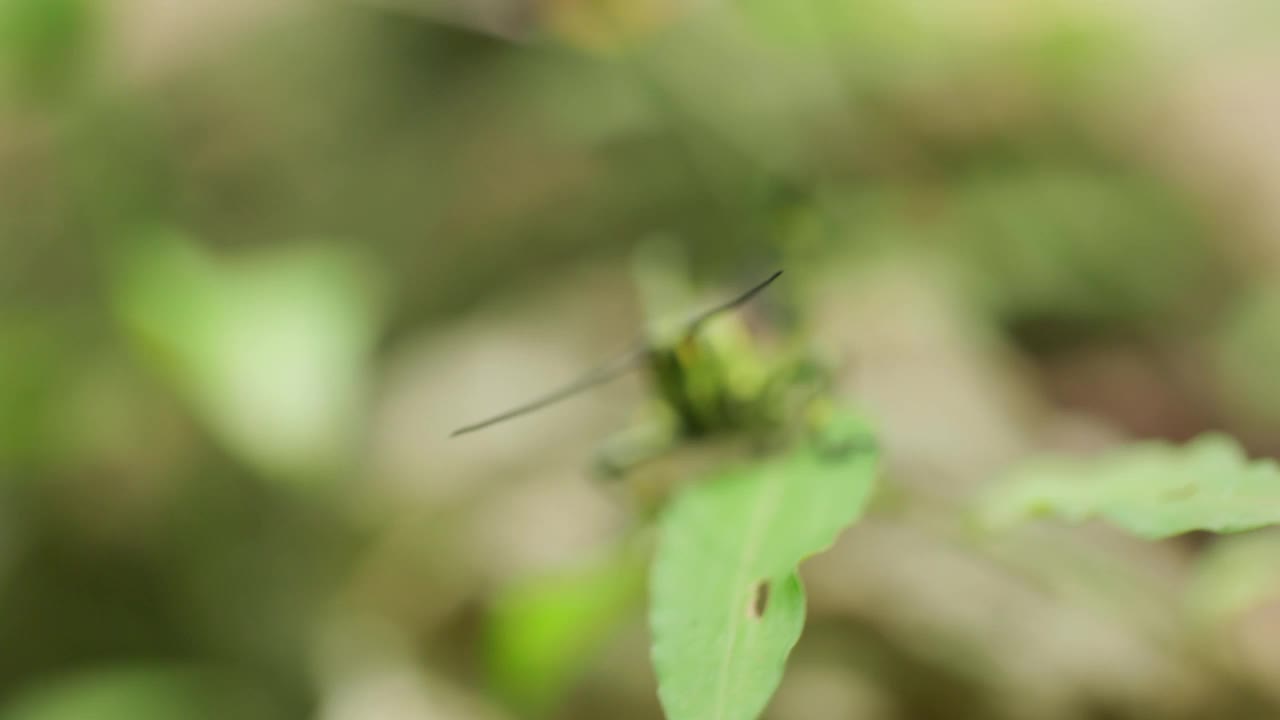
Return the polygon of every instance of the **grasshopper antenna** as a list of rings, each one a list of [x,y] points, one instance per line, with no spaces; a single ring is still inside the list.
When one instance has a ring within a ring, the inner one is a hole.
[[[481,421],[454,430],[449,437],[455,437],[484,429],[496,424],[534,412],[569,398],[591,388],[611,381],[633,370],[650,354],[651,350],[647,343],[642,342],[638,347],[624,354],[615,360],[592,371],[573,382],[544,396]],[[707,320],[719,314],[736,308],[749,301],[773,282],[783,273],[780,269],[765,280],[733,299],[701,313],[693,318],[687,326],[686,335],[694,332]]]
[[[593,387],[612,381],[634,369],[648,354],[648,347],[642,346],[624,354],[615,360],[592,371],[563,387],[544,396],[481,421],[454,430],[449,437],[455,437],[477,431],[491,426],[544,408],[569,398]]]
[[[783,270],[778,270],[765,280],[735,298],[715,307],[705,311],[696,316],[689,322],[688,329],[689,333],[695,332],[706,321],[719,314],[737,308],[751,300],[783,274]]]

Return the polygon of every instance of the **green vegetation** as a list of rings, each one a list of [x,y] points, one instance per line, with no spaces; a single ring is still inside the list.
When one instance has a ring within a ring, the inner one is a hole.
[[[1279,715],[1280,542],[1280,229],[1274,12],[1251,0],[1212,3],[788,0],[682,3],[671,0],[368,0],[317,4],[211,0],[0,0],[0,720],[95,718],[683,720],[1033,720],[1273,718]],[[617,381],[483,431],[448,437],[454,429],[582,377]],[[690,326],[687,319],[780,270],[785,273],[756,298]]]
[[[1236,442],[1222,436],[1206,436],[1183,448],[1152,444],[1129,446],[1095,461],[1067,461],[1039,460],[1015,471],[1009,486],[991,494],[984,509],[990,523],[1001,526],[1026,516],[1047,515],[1078,521],[1101,517],[1147,539],[1160,539],[1196,530],[1238,532],[1280,523],[1280,470],[1274,461],[1250,463]]]
[[[652,576],[651,618],[654,661],[663,705],[669,718],[753,718],[759,716],[781,679],[785,659],[799,638],[805,615],[805,594],[796,568],[802,560],[831,546],[838,534],[860,516],[870,494],[876,466],[869,433],[853,418],[830,418],[813,444],[777,461],[765,461],[713,478],[682,491],[663,514]]]

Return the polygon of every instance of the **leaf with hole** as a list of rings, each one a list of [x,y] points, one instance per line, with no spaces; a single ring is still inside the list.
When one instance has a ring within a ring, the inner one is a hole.
[[[802,560],[829,547],[841,531],[855,521],[865,507],[875,478],[877,455],[868,430],[860,419],[842,414],[831,421],[812,444],[781,457],[744,466],[687,487],[674,498],[660,520],[660,541],[652,569],[650,619],[660,698],[669,720],[751,720],[762,712],[780,681],[786,659],[800,635],[805,615],[805,595],[796,569]]]

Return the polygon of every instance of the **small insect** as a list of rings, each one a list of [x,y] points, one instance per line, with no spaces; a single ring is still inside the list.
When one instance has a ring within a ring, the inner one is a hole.
[[[733,313],[774,283],[783,274],[781,269],[734,298],[688,318],[655,326],[649,337],[635,344],[634,348],[567,385],[534,400],[454,431],[452,437],[475,432],[541,409],[640,368],[646,368],[658,399],[649,422],[637,426],[608,442],[598,464],[605,475],[615,476],[683,441],[730,434],[743,435],[762,445],[783,439],[794,422],[796,408],[807,409],[820,395],[828,373],[808,353],[791,348],[764,354],[744,321]]]

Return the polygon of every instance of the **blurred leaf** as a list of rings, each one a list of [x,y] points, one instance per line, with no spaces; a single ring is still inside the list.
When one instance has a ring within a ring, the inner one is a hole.
[[[1130,27],[1109,15],[1111,9],[1080,2],[1046,2],[1038,9],[1042,22],[1028,37],[1023,51],[1026,66],[1037,71],[1040,78],[1046,82],[1045,92],[1061,100],[1069,100],[1073,90],[1098,90],[1093,86],[1101,79],[1115,79],[1115,69],[1137,67],[1135,63],[1136,40]]]
[[[787,456],[742,467],[688,487],[676,497],[660,521],[660,544],[652,570],[651,615],[654,660],[662,703],[670,720],[751,720],[761,713],[780,681],[787,656],[800,636],[805,616],[805,595],[796,568],[803,559],[828,547],[862,512],[872,489],[877,455],[870,451],[870,435],[863,421],[842,415],[834,419],[816,442]]]
[[[241,693],[228,693],[225,687],[198,673],[164,668],[118,668],[67,676],[35,688],[0,709],[0,720],[175,720],[212,720],[223,717],[265,717],[262,707]]]
[[[499,695],[514,706],[529,713],[541,714],[549,711],[571,683],[587,666],[594,653],[615,627],[642,599],[646,558],[627,548],[613,553],[594,564],[554,577],[540,578],[508,590],[497,598],[487,629],[487,657],[491,681]]]
[[[1272,532],[1263,532],[1219,539],[1205,554],[1198,558],[1187,593],[1187,605],[1193,619],[1211,626],[1227,620],[1266,602],[1280,597],[1280,536]]]
[[[377,314],[371,284],[352,255],[314,247],[282,248],[225,262],[184,243],[163,241],[148,247],[129,261],[118,290],[118,310],[124,323],[155,356],[215,434],[243,459],[271,475],[296,478],[327,474],[346,459],[356,422],[366,362],[374,337]]]
[[[1159,539],[1195,530],[1237,532],[1280,522],[1280,469],[1272,460],[1250,461],[1233,439],[1210,433],[1181,448],[1161,443],[1134,444],[1096,459],[1045,458],[1033,461],[1014,471],[1008,482],[993,489],[983,500],[980,509],[985,526],[996,528],[1007,527],[1034,517],[1054,517],[1075,523],[1099,517],[1147,539]]]
[[[8,80],[20,93],[44,95],[62,88],[71,78],[78,65],[94,28],[93,15],[96,6],[88,0],[0,0],[0,80]]]

